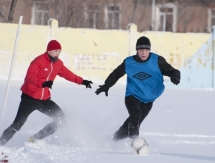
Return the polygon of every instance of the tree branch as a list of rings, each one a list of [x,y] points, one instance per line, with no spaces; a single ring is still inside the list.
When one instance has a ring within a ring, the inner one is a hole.
[[[11,6],[10,9],[8,18],[8,22],[11,23],[13,21],[13,17],[14,11],[16,4],[17,0],[12,0]]]
[[[1,12],[0,11],[0,15],[4,20],[6,23],[7,21],[4,16],[3,16]]]

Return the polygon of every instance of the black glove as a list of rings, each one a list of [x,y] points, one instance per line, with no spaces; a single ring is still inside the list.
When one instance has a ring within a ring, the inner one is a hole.
[[[171,77],[171,82],[177,85],[180,83],[180,79],[177,77]]]
[[[85,85],[87,89],[88,88],[92,88],[90,84],[94,84],[93,83],[92,81],[84,80],[83,79],[82,85]]]
[[[109,87],[108,87],[105,85],[99,85],[100,88],[97,89],[95,93],[98,95],[99,94],[102,92],[105,92],[105,95],[108,96],[108,93]]]
[[[54,81],[49,81],[51,80],[44,82],[43,82],[42,86],[43,88],[46,87],[52,88],[53,82]]]

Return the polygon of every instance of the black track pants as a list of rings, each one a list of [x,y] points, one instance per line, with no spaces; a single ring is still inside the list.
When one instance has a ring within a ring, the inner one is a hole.
[[[122,130],[124,131],[122,132],[128,134],[122,137],[128,137],[129,135],[129,127],[130,129],[133,125],[136,131],[137,130],[139,134],[139,127],[143,121],[150,111],[152,107],[153,103],[152,102],[148,103],[143,103],[141,102],[136,98],[132,96],[128,96],[126,97],[125,98],[125,104],[129,114],[129,116],[125,121],[118,131],[119,133],[121,129]],[[136,127],[138,128],[135,128]],[[124,132],[125,131],[127,132]]]
[[[19,131],[26,121],[28,117],[33,111],[37,110],[53,119],[53,122],[52,122],[47,125],[41,130],[33,136],[37,139],[42,139],[48,136],[56,131],[64,122],[64,116],[65,116],[62,110],[61,109],[56,103],[49,99],[47,100],[36,100],[25,94],[22,94],[20,103],[17,114],[14,121],[3,133],[0,139],[0,145],[3,145],[7,143],[13,136],[16,132],[17,131]]]

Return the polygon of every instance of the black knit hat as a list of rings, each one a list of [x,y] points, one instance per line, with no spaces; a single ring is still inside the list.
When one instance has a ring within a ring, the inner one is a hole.
[[[136,46],[136,50],[141,49],[149,49],[150,50],[151,49],[151,45],[150,41],[147,37],[143,36],[141,37],[137,40]]]

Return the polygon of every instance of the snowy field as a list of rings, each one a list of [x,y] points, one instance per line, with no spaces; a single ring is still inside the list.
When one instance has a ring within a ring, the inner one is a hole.
[[[142,124],[140,130],[140,136],[146,139],[150,147],[149,156],[141,156],[133,155],[130,151],[131,139],[126,139],[116,142],[112,142],[111,137],[114,132],[120,127],[128,115],[124,103],[125,85],[116,85],[109,90],[109,95],[107,98],[103,93],[98,96],[94,93],[99,84],[93,84],[93,89],[87,89],[83,86],[68,82],[63,82],[57,81],[53,84],[52,95],[52,99],[65,111],[67,118],[67,122],[66,126],[59,130],[57,132],[43,140],[34,144],[26,143],[27,139],[46,125],[51,119],[36,111],[31,114],[25,124],[5,146],[0,148],[0,160],[7,159],[9,163],[105,163],[167,163],[209,163],[215,162],[215,91],[205,90],[186,90],[166,89],[162,96],[156,100],[151,111]],[[15,117],[19,105],[21,92],[20,87],[23,81],[12,81],[3,122],[0,128],[0,134],[11,124]],[[6,86],[6,81],[0,81],[0,102],[3,109],[3,104]]]

